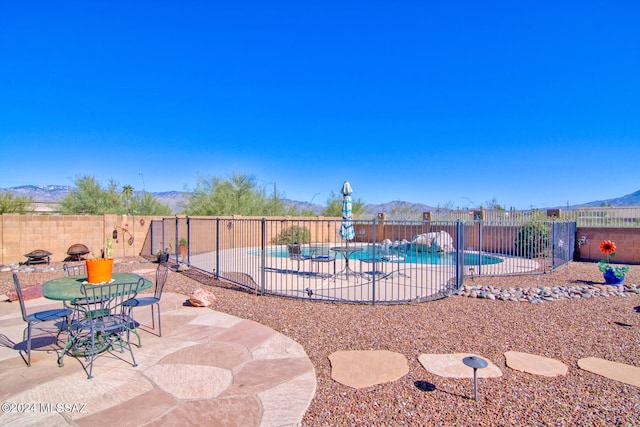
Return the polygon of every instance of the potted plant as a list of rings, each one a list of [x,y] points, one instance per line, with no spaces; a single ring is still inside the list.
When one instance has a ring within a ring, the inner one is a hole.
[[[178,246],[179,254],[182,259],[186,259],[187,257],[187,252],[188,242],[186,238],[182,237],[183,238],[180,238],[178,242]]]
[[[112,242],[109,238],[107,241],[107,245],[106,258],[104,250],[102,251],[100,259],[94,256],[94,259],[89,259],[85,261],[87,273],[87,283],[94,284],[109,283],[112,278],[113,267],[112,248]]]
[[[601,260],[599,263],[599,268],[603,275],[606,284],[618,285],[623,282],[626,274],[629,270],[629,266],[617,266],[610,264],[610,258],[615,257],[616,246],[614,242],[609,240],[605,240],[600,243],[599,249],[607,256],[607,260]]]
[[[164,263],[168,262],[170,254],[171,254],[172,250],[171,244],[169,244],[169,247],[160,249],[156,252],[157,260],[158,263]]]

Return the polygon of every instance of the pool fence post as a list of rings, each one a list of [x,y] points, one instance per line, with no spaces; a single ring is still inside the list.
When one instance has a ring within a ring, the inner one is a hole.
[[[264,296],[265,292],[265,288],[266,276],[265,270],[266,260],[266,218],[263,217],[261,221],[261,243],[260,241],[261,249],[261,263],[260,272],[261,270],[260,279],[260,295]]]
[[[377,268],[376,261],[376,244],[377,240],[376,231],[376,225],[377,221],[374,217],[372,225],[372,249],[373,253],[372,254],[373,264],[372,285],[372,305],[375,305],[376,296],[375,292],[376,284],[376,266]]]
[[[461,288],[464,282],[464,224],[461,220],[456,220],[456,277],[455,279],[456,291]]]
[[[482,275],[482,262],[483,240],[483,219],[481,218],[478,222],[479,231],[478,232],[478,238],[479,242],[478,246],[478,276]]]
[[[215,262],[214,277],[219,280],[219,275],[220,253],[220,218],[218,218],[220,217],[216,218],[216,230],[215,243],[216,241],[215,248]]]
[[[187,214],[186,218],[187,236],[187,265],[190,265],[190,253],[191,253],[190,249],[191,243],[190,222],[190,218]]]
[[[174,218],[175,220],[175,234],[174,238],[175,258],[176,262],[179,266],[179,260],[178,256],[179,252],[178,245],[179,223],[179,218],[177,214],[176,214]]]

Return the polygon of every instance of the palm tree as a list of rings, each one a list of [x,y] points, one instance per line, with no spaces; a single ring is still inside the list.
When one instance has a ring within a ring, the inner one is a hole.
[[[125,198],[125,199],[129,199],[133,196],[134,190],[134,188],[130,185],[125,185],[124,187],[123,185],[122,193]]]
[[[133,197],[134,189],[131,185],[124,185],[122,189],[122,194],[127,211],[129,211],[128,207],[129,208],[132,197]]]

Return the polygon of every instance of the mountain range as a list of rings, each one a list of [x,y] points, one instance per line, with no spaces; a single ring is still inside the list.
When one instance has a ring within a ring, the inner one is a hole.
[[[71,192],[74,187],[57,185],[38,186],[32,185],[24,185],[10,188],[0,188],[0,192],[8,192],[18,196],[29,197],[38,204],[55,203]],[[366,204],[364,207],[367,215],[370,214],[396,212],[423,212],[436,210],[436,208],[427,204],[402,201],[392,201],[381,204]],[[640,190],[633,193],[612,199],[598,200],[582,204],[569,206],[550,206],[547,208],[572,208],[606,206],[640,206]],[[169,206],[175,214],[180,212],[182,204],[186,201],[186,192],[168,191],[166,192],[150,192],[158,201]],[[317,214],[321,212],[324,206],[317,204],[292,200],[286,200],[286,202],[306,210],[311,210]]]

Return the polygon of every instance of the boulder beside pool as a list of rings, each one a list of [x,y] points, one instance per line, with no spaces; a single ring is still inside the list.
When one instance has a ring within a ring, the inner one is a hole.
[[[453,239],[450,234],[444,231],[434,232],[426,233],[415,236],[411,243],[412,250],[420,252],[446,252],[453,251],[454,249]]]

